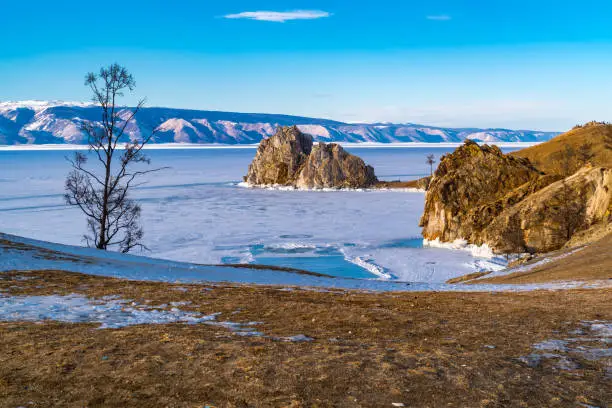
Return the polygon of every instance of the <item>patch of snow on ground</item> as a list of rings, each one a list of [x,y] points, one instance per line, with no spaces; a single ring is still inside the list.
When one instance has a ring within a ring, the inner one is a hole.
[[[285,337],[277,338],[283,341],[296,342],[309,342],[314,340],[313,338],[306,336],[302,334],[298,334],[300,335],[297,335]]]
[[[561,340],[548,340],[533,345],[533,348],[537,350],[560,351],[567,351],[567,341]]]
[[[217,315],[202,315],[197,313],[182,311],[174,306],[171,310],[161,310],[154,308],[136,305],[127,300],[115,299],[95,300],[79,295],[73,294],[65,296],[54,295],[42,296],[8,296],[0,295],[0,320],[9,321],[37,321],[52,320],[73,323],[100,323],[100,329],[109,328],[118,328],[132,325],[147,324],[164,324],[180,322],[192,324],[213,321]]]
[[[153,306],[142,305],[129,300],[122,299],[117,296],[106,296],[100,299],[93,299],[77,294],[63,295],[29,296],[8,296],[0,294],[0,321],[24,321],[33,322],[56,321],[70,323],[100,323],[99,329],[115,329],[135,325],[182,323],[191,324],[205,324],[224,328],[236,335],[246,337],[264,337],[279,341],[298,342],[312,341],[312,338],[301,334],[284,337],[270,337],[255,329],[261,322],[252,322],[242,323],[216,320],[220,313],[208,315],[181,310],[176,307],[166,310],[167,305]],[[186,305],[186,302],[174,302],[178,305]]]
[[[612,380],[612,350],[609,346],[612,341],[612,321],[582,321],[579,328],[569,332],[573,337],[561,339],[550,339],[532,345],[534,352],[526,356],[522,356],[518,360],[531,367],[537,367],[546,361],[550,362],[556,370],[573,370],[581,368],[579,359],[603,362],[606,371],[605,375]]]

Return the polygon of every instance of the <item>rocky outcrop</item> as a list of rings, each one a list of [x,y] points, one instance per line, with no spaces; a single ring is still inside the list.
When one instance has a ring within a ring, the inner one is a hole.
[[[425,209],[421,222],[424,237],[431,240],[436,239],[447,242],[462,239],[477,245],[487,244],[497,252],[545,252],[561,248],[577,233],[609,218],[612,204],[612,170],[601,167],[585,167],[566,179],[560,176],[542,174],[526,159],[503,154],[497,147],[481,146],[469,141],[454,152],[442,158],[439,168],[432,179],[426,197]]]
[[[542,175],[528,160],[505,155],[495,146],[480,146],[474,142],[468,140],[452,153],[443,157],[427,190],[424,212],[420,223],[423,228],[423,237],[430,240],[439,239],[446,242],[462,239],[481,244],[480,233],[485,224],[502,211],[504,206],[504,197],[515,189],[526,184],[539,183]],[[484,206],[483,212],[474,210]]]
[[[312,150],[295,183],[296,187],[309,189],[316,188],[340,188],[344,187],[351,188],[367,187],[371,186],[377,182],[373,168],[365,164],[362,159],[347,152],[338,144],[330,144],[318,143]]]
[[[262,140],[258,148],[255,158],[250,165],[244,181],[253,185],[293,185],[297,179],[300,171],[307,160],[312,150],[313,142],[312,136],[301,133],[297,127],[279,127],[275,135],[267,139]]]
[[[340,145],[320,143],[313,147],[313,140],[311,136],[301,133],[297,127],[280,127],[274,136],[262,141],[244,179],[248,184],[257,186],[278,185],[309,189],[326,188],[361,188],[373,186],[377,181],[372,167],[365,164],[363,160],[345,151]]]
[[[528,196],[516,205],[508,207],[483,230],[483,240],[499,252],[517,252],[521,250],[525,252],[546,252],[562,248],[575,234],[586,230],[609,217],[612,203],[612,169],[585,167],[571,176],[556,182]]]

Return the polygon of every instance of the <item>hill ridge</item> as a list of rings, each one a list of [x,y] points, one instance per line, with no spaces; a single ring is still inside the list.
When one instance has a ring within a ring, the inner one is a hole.
[[[145,107],[127,127],[126,132],[131,138],[137,138],[161,125],[163,130],[156,135],[154,143],[216,143],[232,145],[257,143],[273,134],[278,126],[297,125],[301,131],[312,135],[315,141],[360,143],[364,142],[387,143],[410,142],[461,142],[467,138],[489,143],[502,142],[540,142],[549,140],[559,133],[525,130],[462,128],[448,128],[408,123],[401,124],[385,123],[347,123],[334,120],[282,114],[247,113],[160,107]],[[29,100],[13,102],[0,102],[0,145],[36,144],[85,144],[86,137],[80,130],[80,125],[84,120],[97,121],[101,117],[100,108],[91,103]]]

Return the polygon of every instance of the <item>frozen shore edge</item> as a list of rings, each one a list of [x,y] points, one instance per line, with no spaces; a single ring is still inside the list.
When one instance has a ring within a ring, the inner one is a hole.
[[[175,283],[213,283],[297,287],[308,290],[322,290],[326,289],[353,290],[371,292],[406,292],[411,291],[422,292],[441,291],[464,292],[517,292],[539,290],[583,289],[609,287],[611,282],[583,282],[573,281],[537,284],[491,284],[469,285],[438,283],[392,281],[376,279],[363,279],[317,276],[274,270],[235,268],[230,266],[202,265],[94,250],[94,249],[59,244],[0,233],[0,240],[33,247],[24,249],[0,244],[0,275],[7,271],[55,270],[139,281],[153,281]],[[40,256],[40,251],[50,251],[60,253],[60,258]]]
[[[233,184],[237,187],[251,189],[255,189],[279,191],[311,192],[375,192],[379,191],[386,192],[398,192],[421,193],[425,193],[427,190],[415,188],[377,188],[373,187],[367,188],[311,188],[313,189],[305,188],[300,188],[292,186],[278,185],[256,185],[244,182]]]

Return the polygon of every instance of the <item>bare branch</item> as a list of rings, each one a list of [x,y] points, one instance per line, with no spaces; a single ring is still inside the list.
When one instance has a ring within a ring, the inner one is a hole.
[[[149,136],[139,141],[135,140],[127,143],[121,155],[117,159],[115,152],[129,125],[144,105],[145,99],[140,100],[136,107],[129,113],[125,120],[121,118],[117,103],[118,99],[126,89],[132,91],[135,87],[135,79],[125,68],[115,63],[106,68],[101,68],[98,74],[90,73],[85,76],[85,85],[91,89],[93,96],[92,100],[100,105],[102,113],[101,122],[82,121],[81,129],[87,136],[90,155],[95,153],[94,165],[88,163],[88,156],[80,152],[76,152],[73,158],[66,158],[72,168],[66,179],[64,197],[67,204],[78,207],[86,216],[88,233],[82,236],[87,245],[102,249],[116,248],[123,253],[138,248],[147,248],[141,243],[144,233],[140,223],[141,208],[129,195],[131,189],[143,184],[134,181],[150,173],[160,171],[167,167],[134,171],[130,170],[131,164],[142,163],[150,164],[149,158],[143,154],[142,150],[146,144],[150,142],[159,129],[154,129]]]

